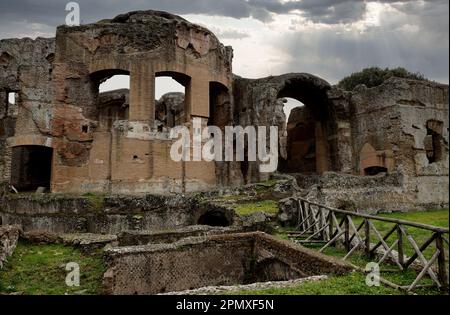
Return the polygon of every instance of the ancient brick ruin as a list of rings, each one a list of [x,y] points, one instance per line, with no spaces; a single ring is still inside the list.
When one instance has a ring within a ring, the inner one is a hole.
[[[164,194],[200,191],[266,180],[271,174],[260,173],[257,162],[173,162],[168,153],[173,142],[169,137],[168,128],[178,124],[189,126],[192,118],[201,118],[203,125],[279,126],[279,172],[293,173],[314,178],[334,172],[343,178],[334,181],[338,186],[350,178],[354,185],[341,188],[375,189],[360,183],[367,177],[385,173],[377,185],[399,193],[390,199],[409,205],[448,205],[448,85],[394,78],[375,88],[358,87],[353,91],[344,91],[311,74],[295,73],[259,79],[245,79],[232,74],[232,48],[223,46],[212,32],[169,13],[153,11],[139,11],[120,15],[112,19],[77,27],[59,26],[54,39],[6,39],[0,41],[0,173],[2,181],[10,183],[19,191],[32,191],[45,186],[53,193],[141,193]],[[170,76],[186,88],[186,94],[169,94],[155,101],[155,77]],[[99,94],[99,84],[117,73],[130,75],[130,89]],[[306,106],[294,109],[288,121],[283,111],[285,97],[295,98]],[[15,105],[8,103],[8,93],[17,94]]]

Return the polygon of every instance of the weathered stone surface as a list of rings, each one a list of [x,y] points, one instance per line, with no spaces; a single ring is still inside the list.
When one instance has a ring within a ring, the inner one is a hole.
[[[293,288],[297,287],[302,284],[310,282],[314,282],[326,280],[330,277],[323,275],[320,276],[314,276],[303,278],[291,280],[283,281],[270,281],[243,285],[223,286],[210,286],[202,288],[191,290],[182,291],[165,293],[160,295],[216,295],[220,294],[237,292],[248,291],[258,291],[272,289]]]
[[[216,227],[201,225],[190,225],[192,226],[162,230],[150,231],[152,230],[132,231],[124,231],[119,234],[118,237],[119,246],[130,246],[151,244],[172,243],[177,241],[183,238],[201,236],[224,234],[240,232],[238,227]]]
[[[31,230],[33,231],[28,231],[23,233],[22,238],[23,239],[31,243],[46,244],[59,243],[59,239],[58,234],[43,230]]]
[[[209,85],[212,81],[231,91],[231,48],[223,46],[214,34],[202,27],[191,23],[178,16],[158,11],[137,11],[120,15],[112,19],[77,27],[59,26],[54,39],[24,39],[2,40],[0,47],[0,60],[3,70],[0,77],[1,107],[0,169],[3,180],[10,180],[12,173],[17,172],[27,162],[19,160],[11,167],[11,150],[18,146],[44,145],[53,151],[51,166],[51,178],[44,183],[54,192],[110,192],[131,193],[148,192],[161,193],[203,190],[216,184],[215,163],[203,163],[199,166],[188,164],[185,171],[169,158],[169,151],[172,141],[154,124],[155,116],[154,81],[156,76],[170,76],[187,87],[189,99],[179,102],[180,95],[165,95],[161,101],[170,113],[183,114],[178,123],[185,123],[192,117],[209,117]],[[125,91],[116,91],[104,94],[98,94],[98,85],[115,74],[130,75],[130,90],[127,97]],[[5,116],[9,110],[5,95],[9,92],[17,92],[19,96],[15,105],[19,109],[17,117]],[[118,129],[122,126],[132,126],[141,123],[143,128],[131,134]],[[162,136],[146,137],[148,132],[154,132]],[[127,121],[121,124],[114,124],[118,121]]]
[[[0,226],[0,270],[3,266],[6,261],[7,261],[8,257],[12,255],[17,244],[21,231],[20,226]]]
[[[173,127],[179,125],[183,123],[185,107],[185,97],[184,93],[174,92],[170,92],[163,95],[156,103],[156,119],[163,123],[163,127]]]
[[[8,195],[4,198],[0,215],[3,224],[20,224],[25,232],[34,231],[62,234],[72,233],[117,234],[126,230],[153,230],[170,229],[198,224],[226,226],[234,225],[239,228],[239,222],[235,220],[234,210],[208,203],[202,203],[195,197],[150,195],[136,196],[99,196],[91,198],[83,196],[57,194],[31,195]]]

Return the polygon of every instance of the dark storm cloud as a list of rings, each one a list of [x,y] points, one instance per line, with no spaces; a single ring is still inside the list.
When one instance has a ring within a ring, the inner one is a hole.
[[[387,66],[404,66],[413,71],[419,71],[432,78],[441,81],[448,81],[448,29],[449,25],[448,0],[427,0],[423,1],[407,0],[295,0],[288,1],[272,0],[137,0],[133,1],[115,0],[79,0],[82,23],[90,23],[126,12],[136,10],[162,10],[182,15],[191,14],[201,14],[211,16],[222,16],[240,19],[249,17],[269,24],[277,15],[288,14],[298,15],[301,24],[306,20],[312,23],[327,24],[327,27],[306,31],[300,27],[296,33],[280,29],[279,41],[271,44],[292,57],[292,61],[286,61],[285,66],[279,68],[279,72],[304,71],[322,75],[327,79],[334,82],[346,75],[363,67],[372,65]],[[0,0],[0,38],[19,37],[54,36],[56,26],[64,23],[66,14],[65,7],[67,0]],[[392,14],[383,13],[381,25],[367,28],[362,35],[351,24],[365,19],[369,1],[388,4],[397,11]],[[219,24],[216,32],[220,39],[236,39],[248,37],[249,34],[237,30],[222,30]],[[415,31],[408,30],[406,26],[417,27]],[[216,25],[207,25],[214,30]]]
[[[449,1],[403,2],[391,1],[394,8],[399,11],[388,13],[384,12],[380,19],[380,25],[369,27],[362,33],[353,29],[347,30],[342,27],[328,28],[312,31],[301,30],[280,37],[277,46],[291,56],[291,60],[279,68],[278,72],[296,71],[313,72],[335,83],[346,75],[370,66],[391,67],[402,66],[414,72],[420,72],[434,80],[447,83],[449,79]]]
[[[130,1],[106,0],[100,1],[78,0],[81,8],[82,23],[91,23],[100,19],[109,18],[121,13],[130,11],[151,9],[168,11],[178,14],[201,14],[232,17],[237,19],[251,17],[266,22],[270,21],[274,14],[283,14],[295,12],[315,22],[328,23],[345,23],[358,20],[362,17],[365,7],[365,2],[356,0],[307,0],[283,2],[279,0],[147,0]],[[0,5],[0,22],[2,33],[13,25],[25,21],[29,23],[37,23],[54,27],[65,22],[65,6],[68,1],[54,0],[1,0]]]
[[[85,23],[93,22],[99,19],[108,18],[120,13],[136,10],[154,9],[163,10],[180,14],[202,14],[233,17],[238,18],[252,17],[264,21],[269,20],[272,14],[283,14],[295,12],[315,22],[328,23],[345,23],[362,19],[365,9],[366,3],[374,0],[293,0],[286,2],[279,0],[141,0],[135,1],[101,0],[96,1],[84,0],[77,0],[81,7],[82,17]],[[64,22],[65,12],[65,4],[70,1],[55,0],[1,0],[0,5],[0,18],[8,21],[21,20],[55,26]],[[415,1],[401,0],[378,0],[378,2],[397,3],[410,3]],[[425,0],[430,3],[440,3],[448,0]]]

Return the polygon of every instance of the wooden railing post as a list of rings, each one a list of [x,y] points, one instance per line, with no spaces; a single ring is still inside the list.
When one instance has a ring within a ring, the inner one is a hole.
[[[404,264],[404,259],[403,240],[403,235],[402,230],[400,224],[397,224],[397,234],[398,242],[397,246],[398,256],[398,261],[401,266],[404,267],[405,263]]]
[[[297,200],[297,225],[298,229],[301,229],[300,224],[302,222],[303,218],[301,203],[301,201],[299,200]]]
[[[350,243],[350,228],[349,219],[348,215],[345,215],[344,224],[344,228],[345,232],[344,237],[344,242],[345,248],[347,252],[350,251],[351,248]]]
[[[319,229],[323,229],[321,228],[326,224],[324,224],[323,215],[323,208],[321,207],[318,208],[319,213],[318,220],[318,225]],[[320,232],[320,236],[323,241],[324,239],[325,231],[323,230]]]
[[[365,253],[368,259],[369,259],[373,258],[371,257],[370,240],[370,224],[368,219],[365,219]]]
[[[447,275],[447,266],[445,256],[445,249],[443,240],[442,235],[442,233],[438,233],[438,235],[436,238],[436,249],[439,250],[438,261],[438,279],[441,285],[443,290],[448,291],[449,287],[449,285]]]
[[[334,216],[333,212],[330,210],[329,209],[329,214],[328,218],[329,222],[329,240],[331,240],[334,236],[334,220],[333,216]]]
[[[303,230],[304,232],[307,228],[307,225],[305,221],[307,217],[308,214],[307,213],[305,207],[305,203],[302,201],[300,201],[300,206],[302,213],[303,218],[302,225]]]

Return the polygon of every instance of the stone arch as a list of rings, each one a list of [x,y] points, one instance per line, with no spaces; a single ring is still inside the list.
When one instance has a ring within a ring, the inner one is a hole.
[[[278,78],[277,92],[276,96],[278,100],[288,97],[298,100],[306,106],[295,108],[289,119],[281,128],[286,128],[285,134],[287,134],[285,145],[286,158],[280,160],[280,169],[285,172],[302,173],[310,174],[315,173],[319,174],[334,169],[334,165],[332,158],[336,155],[331,152],[336,150],[336,144],[328,140],[330,136],[336,133],[336,126],[327,93],[331,86],[325,81],[315,76],[307,74],[288,74]]]
[[[19,135],[8,139],[8,143],[9,147],[28,146],[42,146],[50,148],[54,148],[54,143],[52,138],[38,135]]]
[[[109,102],[105,99],[101,99],[100,95],[99,88],[101,84],[114,76],[119,75],[125,75],[130,76],[130,72],[128,70],[120,69],[104,69],[91,73],[89,76],[91,87],[91,93],[92,97],[91,102],[91,106],[86,110],[87,114],[86,116],[91,119],[99,122],[105,119],[101,117],[106,115],[105,109],[102,109],[100,105],[116,105],[116,102]],[[128,115],[125,113],[121,113],[115,116],[126,118],[124,117]],[[124,112],[128,110],[124,108]],[[111,122],[106,124],[111,125]]]
[[[233,221],[233,218],[230,212],[220,209],[210,209],[202,214],[197,221],[197,224],[201,225],[216,226],[220,226],[224,227],[232,225]]]
[[[184,87],[185,90],[184,95],[184,99],[181,101],[181,95],[174,95],[167,100],[161,99],[156,103],[155,110],[155,117],[157,117],[162,113],[166,116],[168,121],[173,121],[169,124],[173,127],[175,125],[190,121],[191,105],[191,76],[181,72],[173,71],[160,71],[155,73],[155,78],[162,77],[169,77]],[[174,97],[180,100],[176,101]]]

